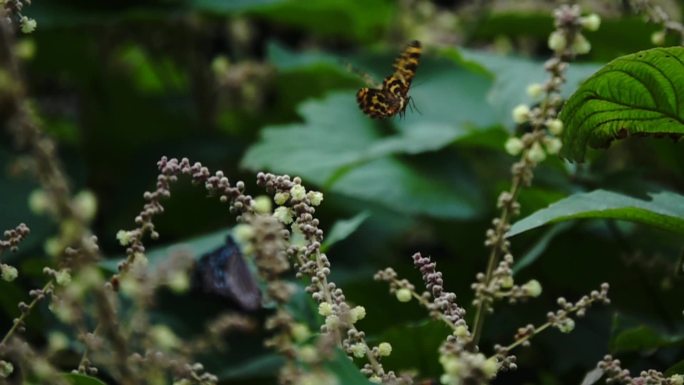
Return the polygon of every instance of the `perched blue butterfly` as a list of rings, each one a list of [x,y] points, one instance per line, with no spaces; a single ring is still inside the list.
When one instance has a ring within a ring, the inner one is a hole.
[[[229,234],[226,238],[225,245],[203,255],[194,268],[193,287],[206,293],[213,294],[226,299],[234,303],[244,310],[249,311],[255,311],[261,307],[261,293],[256,280],[249,268],[239,247]]]

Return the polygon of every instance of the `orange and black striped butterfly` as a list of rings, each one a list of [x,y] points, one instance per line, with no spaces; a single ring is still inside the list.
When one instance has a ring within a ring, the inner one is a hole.
[[[394,73],[384,79],[381,88],[361,88],[357,93],[357,101],[361,110],[370,117],[375,119],[379,119],[391,117],[397,114],[403,116],[405,110],[411,99],[408,93],[411,83],[419,63],[421,52],[421,45],[419,41],[411,41],[394,63]]]

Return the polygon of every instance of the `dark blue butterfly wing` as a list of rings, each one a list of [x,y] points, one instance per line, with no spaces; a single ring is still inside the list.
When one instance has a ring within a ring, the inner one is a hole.
[[[196,266],[193,280],[194,286],[204,292],[216,295],[235,303],[244,310],[253,311],[259,309],[261,305],[261,293],[256,280],[249,268],[238,246],[229,234],[226,239],[226,244],[202,256]]]

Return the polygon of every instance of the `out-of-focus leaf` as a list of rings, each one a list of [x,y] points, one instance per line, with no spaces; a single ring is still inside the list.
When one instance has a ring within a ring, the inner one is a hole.
[[[513,267],[514,274],[516,274],[523,269],[536,261],[543,253],[554,238],[559,234],[567,230],[571,227],[571,223],[560,223],[551,227],[550,229],[546,231],[532,247],[524,253],[522,257],[517,261]]]
[[[275,23],[283,24],[303,29],[322,36],[330,36],[343,37],[360,41],[376,41],[381,33],[387,28],[391,20],[394,9],[392,2],[384,0],[351,1],[343,0],[321,0],[309,1],[289,0],[287,1],[275,2],[271,5],[254,9],[250,13]],[[221,2],[221,0],[210,0],[216,2]]]
[[[341,350],[337,349],[331,361],[325,363],[325,367],[335,374],[338,380],[338,383],[346,385],[370,385],[372,384],[360,371],[353,361],[350,360]]]
[[[669,335],[657,331],[647,326],[639,326],[633,328],[627,329],[620,332],[613,340],[610,347],[612,353],[620,353],[632,351],[641,351],[655,349],[674,344],[679,344],[684,342],[684,335]]]
[[[612,141],[634,135],[669,136],[678,140],[684,133],[684,108],[681,102],[684,98],[684,48],[679,47],[651,49],[620,57],[609,63],[585,82],[568,100],[563,108],[559,117],[564,123],[562,155],[576,161],[583,161],[587,146],[595,148],[607,147]]]
[[[509,126],[513,124],[511,112],[516,105],[524,103],[531,104],[537,102],[528,95],[526,89],[531,83],[541,83],[547,80],[548,75],[544,70],[544,63],[523,58],[499,55],[485,52],[463,49],[457,50],[450,49],[443,51],[444,55],[459,63],[484,69],[490,76],[494,78],[494,82],[487,96],[487,100],[494,108],[500,122],[505,123]],[[580,83],[601,67],[596,64],[586,64],[579,63],[571,65],[566,75],[567,85],[563,89],[562,96],[568,96]]]
[[[510,237],[547,224],[574,219],[587,218],[609,218],[636,222],[653,226],[678,233],[684,233],[684,196],[671,192],[648,193],[648,199],[637,198],[614,192],[603,190],[597,190],[591,192],[574,194],[526,217],[515,223],[506,236]]]
[[[329,249],[332,245],[346,238],[357,230],[370,215],[368,212],[363,212],[347,220],[338,220],[327,235],[321,249],[325,250]]]
[[[382,137],[375,126],[375,122],[361,113],[356,105],[354,91],[330,94],[324,101],[311,101],[303,104],[300,111],[306,123],[263,129],[261,141],[249,149],[242,162],[243,166],[252,169],[268,169],[275,172],[299,175],[309,182],[349,196],[377,202],[399,211],[450,218],[468,218],[474,216],[480,203],[478,196],[465,181],[457,184],[430,178],[407,164],[388,156],[402,153],[413,154],[441,149],[469,131],[461,127],[438,122],[415,122],[411,129],[402,128],[401,133]],[[408,117],[403,126],[409,125]]]
[[[666,370],[664,374],[667,376],[671,376],[677,374],[684,374],[684,360],[681,360]]]
[[[246,362],[241,362],[239,366],[233,365],[225,365],[223,370],[217,373],[220,379],[224,380],[246,378],[252,379],[257,378],[271,377],[275,375],[284,362],[284,358],[278,354],[272,353],[257,356]]]
[[[603,369],[597,368],[594,369],[586,373],[581,383],[581,385],[592,385],[599,381],[601,377],[602,377],[604,373]]]
[[[106,385],[104,382],[96,378],[81,374],[69,373],[67,374],[63,374],[64,379],[68,381],[71,385]]]
[[[259,8],[274,5],[285,2],[287,0],[188,0],[188,5],[194,9],[197,9],[220,14],[242,11],[258,10]]]

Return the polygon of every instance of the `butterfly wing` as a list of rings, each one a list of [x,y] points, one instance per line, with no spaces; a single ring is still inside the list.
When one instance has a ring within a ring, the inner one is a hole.
[[[376,119],[389,117],[394,114],[392,106],[393,102],[391,97],[385,92],[384,89],[361,88],[357,93],[357,101],[360,108],[363,112],[372,118]]]
[[[243,309],[252,311],[258,309],[261,303],[261,293],[255,278],[249,269],[242,253],[232,237],[228,236],[226,240],[226,244],[202,256],[195,269],[194,286],[204,292],[216,295],[234,302]]]
[[[403,80],[405,93],[404,96],[407,93],[417,69],[420,59],[422,48],[419,41],[411,41],[406,47],[394,63],[394,69],[395,71],[394,76]]]

